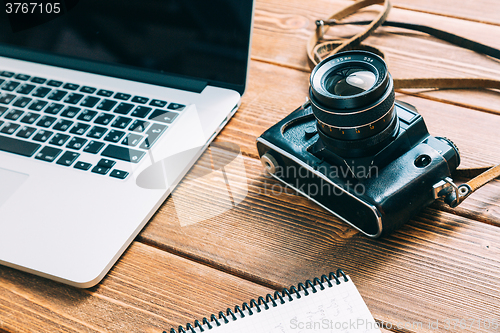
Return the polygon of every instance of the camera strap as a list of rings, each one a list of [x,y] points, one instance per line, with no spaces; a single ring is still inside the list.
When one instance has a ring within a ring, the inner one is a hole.
[[[396,27],[420,31],[442,40],[495,58],[500,60],[500,50],[491,47],[441,30],[421,25],[386,20],[391,8],[390,0],[360,0],[335,13],[326,20],[316,20],[316,32],[311,37],[307,45],[307,53],[309,65],[311,69],[325,57],[344,51],[358,49],[372,52],[384,58],[384,54],[380,49],[361,43],[381,25]],[[472,193],[487,183],[500,176],[500,164],[481,168],[457,169],[456,175],[470,178],[475,177],[465,183],[458,186],[454,184],[452,180],[448,178],[433,186],[437,197],[443,197],[445,202],[454,208]],[[454,89],[462,89],[467,88],[472,89],[481,88],[500,89],[500,80],[481,78],[416,78],[412,79],[393,79],[395,89],[421,88]],[[365,30],[348,39],[331,40],[323,38],[331,25],[349,25],[366,25]],[[382,9],[373,21],[341,22],[340,21],[356,13],[363,8],[378,4],[384,5]]]

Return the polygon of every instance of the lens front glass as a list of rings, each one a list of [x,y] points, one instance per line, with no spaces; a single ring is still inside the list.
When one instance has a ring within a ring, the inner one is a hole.
[[[326,75],[324,82],[324,88],[331,94],[339,96],[349,96],[356,95],[368,90],[374,86],[376,79],[375,74],[365,68],[359,67],[350,67],[344,68],[332,72]]]

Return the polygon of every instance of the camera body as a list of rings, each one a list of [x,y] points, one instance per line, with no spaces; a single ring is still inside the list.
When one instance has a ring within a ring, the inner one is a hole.
[[[311,85],[310,100],[262,134],[257,140],[257,147],[263,165],[272,176],[315,202],[368,236],[376,238],[390,233],[402,225],[421,209],[436,200],[443,183],[460,164],[459,150],[449,139],[430,136],[422,117],[412,105],[395,101],[391,75],[375,71],[376,76],[386,75],[386,84],[378,76],[374,79],[384,85],[374,103],[372,98],[364,105],[351,105],[347,108],[327,107],[315,96],[314,75],[322,64],[333,61],[329,57],[317,66],[311,75]],[[364,70],[373,70],[357,63],[359,59],[374,59],[374,55],[359,50],[336,55],[333,59],[344,58],[337,67],[323,75],[323,82],[334,82],[338,91],[345,91],[345,87],[337,87],[348,82],[360,83],[364,90],[346,96],[354,99],[369,91],[358,78],[368,78],[372,88],[374,80]],[[353,127],[352,119],[344,120],[338,116],[359,117]],[[319,112],[328,112],[327,117],[333,115],[334,125],[329,118],[318,116]],[[354,76],[345,71],[353,67],[359,67]],[[332,78],[340,69],[343,79]],[[373,106],[380,107],[385,103],[383,110],[375,111]],[[385,65],[379,57],[375,59]],[[379,113],[372,116],[366,113]],[[361,58],[353,56],[361,54]]]

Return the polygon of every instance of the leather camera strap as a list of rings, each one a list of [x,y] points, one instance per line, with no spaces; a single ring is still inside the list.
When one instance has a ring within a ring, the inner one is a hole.
[[[316,20],[316,32],[311,37],[307,45],[307,53],[309,65],[311,69],[323,59],[339,52],[356,49],[369,51],[385,58],[381,49],[361,43],[381,25],[396,27],[420,31],[456,45],[465,48],[496,58],[500,60],[500,50],[488,46],[441,30],[421,25],[391,21],[386,21],[391,7],[390,0],[360,0],[335,13],[326,20]],[[500,164],[493,166],[488,166],[483,168],[457,169],[456,174],[467,178],[474,177],[466,183],[458,186],[447,180],[450,185],[445,195],[445,200],[451,207],[455,207],[472,193],[490,181],[500,176]],[[474,88],[487,88],[500,89],[500,80],[481,78],[417,78],[413,79],[394,79],[394,89],[417,88],[439,88],[443,89]],[[330,26],[347,24],[366,25],[365,30],[348,39],[328,40],[323,38]],[[363,21],[342,23],[340,21],[354,14],[363,8],[379,4],[383,5],[382,10],[373,21]]]

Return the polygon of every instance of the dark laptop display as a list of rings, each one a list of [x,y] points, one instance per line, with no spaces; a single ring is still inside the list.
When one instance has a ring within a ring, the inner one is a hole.
[[[0,11],[0,55],[76,69],[183,89],[201,91],[207,83],[237,90],[241,93],[245,85],[253,1],[243,0],[86,0],[62,0],[23,2],[5,0],[3,4],[5,8]]]

